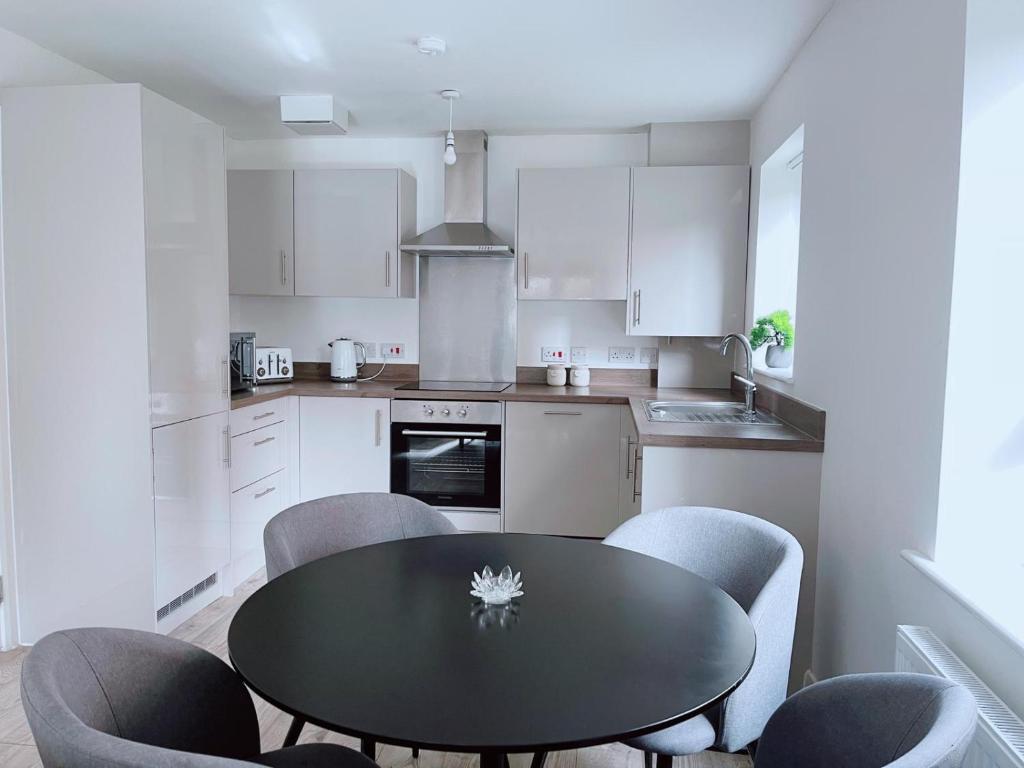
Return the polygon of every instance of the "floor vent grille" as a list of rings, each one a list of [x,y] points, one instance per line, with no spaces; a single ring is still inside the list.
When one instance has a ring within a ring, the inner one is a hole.
[[[177,597],[161,608],[157,612],[157,620],[161,621],[179,608],[211,587],[217,584],[217,574],[214,573]]]
[[[897,630],[896,671],[932,674],[960,683],[972,693],[977,701],[979,713],[978,729],[964,763],[965,768],[1024,768],[1024,723],[982,682],[980,678],[929,629],[925,627],[900,625]]]

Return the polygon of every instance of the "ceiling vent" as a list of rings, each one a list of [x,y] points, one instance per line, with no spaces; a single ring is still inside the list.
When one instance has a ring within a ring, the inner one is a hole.
[[[281,122],[298,133],[305,135],[343,135],[348,132],[349,114],[347,110],[335,111],[333,95],[285,95],[280,97]]]

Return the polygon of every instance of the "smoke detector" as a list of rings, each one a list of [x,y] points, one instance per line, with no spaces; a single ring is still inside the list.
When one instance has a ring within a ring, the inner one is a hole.
[[[446,52],[446,41],[436,36],[425,36],[417,39],[417,50],[422,54],[429,56],[439,56]]]
[[[296,132],[305,135],[342,135],[348,133],[349,114],[346,109],[335,111],[333,96],[320,94],[307,94],[303,95],[284,95],[280,97],[280,106],[281,122]]]

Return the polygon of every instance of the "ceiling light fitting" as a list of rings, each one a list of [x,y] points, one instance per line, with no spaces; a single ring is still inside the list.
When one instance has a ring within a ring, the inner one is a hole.
[[[446,51],[446,41],[436,36],[425,36],[418,39],[416,44],[418,51],[422,54],[429,56],[436,56],[443,55]]]
[[[454,135],[452,128],[453,102],[461,97],[461,93],[457,90],[448,89],[441,91],[440,96],[449,102],[449,130],[446,137],[445,149],[443,157],[445,165],[452,166],[457,162]]]

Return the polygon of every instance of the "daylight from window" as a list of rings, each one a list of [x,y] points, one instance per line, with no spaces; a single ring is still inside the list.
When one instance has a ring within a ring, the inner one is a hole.
[[[755,369],[760,373],[784,380],[792,380],[796,343],[795,337],[800,228],[804,130],[802,125],[763,164],[760,173],[754,291],[754,308],[751,340],[755,348]]]

